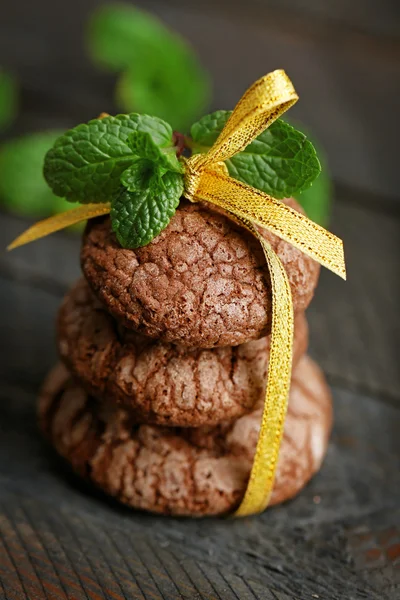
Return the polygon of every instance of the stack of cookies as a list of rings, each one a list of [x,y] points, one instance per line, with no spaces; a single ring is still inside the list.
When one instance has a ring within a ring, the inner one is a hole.
[[[246,489],[258,437],[268,371],[271,318],[271,294],[269,274],[259,242],[221,211],[183,200],[167,228],[147,246],[134,250],[121,248],[112,232],[109,217],[90,221],[83,236],[81,261],[84,277],[68,293],[60,309],[58,321],[58,347],[62,362],[48,375],[39,400],[39,416],[42,429],[57,451],[70,463],[75,471],[128,506],[160,513],[197,516],[226,514],[238,507]],[[310,302],[318,279],[319,265],[292,246],[263,229],[263,233],[285,266],[291,286],[295,316],[292,386],[271,505],[293,497],[319,468],[326,450],[332,417],[330,393],[318,366],[307,356],[308,332],[304,312]],[[285,201],[299,211],[294,199]]]

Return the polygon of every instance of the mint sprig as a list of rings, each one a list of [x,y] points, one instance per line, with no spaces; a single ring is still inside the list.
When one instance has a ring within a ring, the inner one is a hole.
[[[154,167],[150,160],[143,159],[139,159],[121,174],[121,183],[126,187],[128,191],[135,192],[144,189],[149,185],[151,178],[154,173]]]
[[[147,133],[156,145],[166,151],[173,148],[172,129],[167,123],[155,117],[132,113],[126,115],[110,116],[100,119],[95,119],[71,129],[58,139],[51,150],[46,155],[44,167],[44,176],[55,194],[74,202],[86,203],[111,201],[119,192],[121,183],[120,178],[122,174],[138,157],[131,145],[131,135],[136,132]]]
[[[321,171],[321,167],[314,148],[312,144],[305,135],[284,121],[278,119],[243,151],[226,161],[227,168],[231,176],[277,198],[285,198],[309,188]],[[204,117],[192,126],[191,131],[194,152],[206,152],[216,140],[223,128],[231,113],[230,111],[218,111]]]
[[[183,168],[176,155],[176,148],[173,146],[163,148],[155,144],[149,133],[145,132],[136,131],[129,137],[129,143],[133,153],[137,158],[130,167],[123,172],[121,176],[121,182],[128,190],[132,192],[144,190],[158,180],[162,178],[164,174],[170,171],[180,174],[183,174]]]
[[[72,201],[86,202],[109,202],[111,206],[111,224],[118,240],[123,247],[134,248],[146,245],[166,227],[175,211],[184,192],[184,161],[177,158],[172,129],[167,123],[158,118],[132,113],[127,115],[110,116],[77,126],[58,138],[45,158],[44,173],[47,181],[55,194]],[[320,167],[314,148],[304,135],[283,121],[277,120],[243,151],[225,162],[232,176],[279,198],[291,195],[307,188],[319,173]],[[219,111],[205,117],[191,127],[193,152],[206,152],[215,141],[230,115],[228,111]]]
[[[80,203],[97,202],[111,202],[111,226],[122,246],[133,248],[147,244],[165,228],[179,203],[184,188],[183,179],[183,166],[176,156],[172,128],[159,118],[133,113],[93,120],[86,124],[79,125],[57,139],[45,158],[44,171],[45,178],[55,194]]]
[[[128,141],[133,153],[137,158],[130,167],[122,173],[121,182],[127,189],[123,191],[112,201],[111,218],[113,230],[122,246],[127,247],[139,247],[147,244],[167,226],[178,205],[184,189],[183,180],[183,168],[176,155],[175,147],[159,147],[148,132],[138,131],[131,134]]]
[[[130,146],[134,155],[151,162],[161,170],[166,171],[171,170],[178,173],[182,173],[183,169],[181,164],[177,158],[176,153],[176,148],[171,145],[164,147],[158,145],[154,142],[152,137],[148,132],[136,131],[130,136],[129,141]]]

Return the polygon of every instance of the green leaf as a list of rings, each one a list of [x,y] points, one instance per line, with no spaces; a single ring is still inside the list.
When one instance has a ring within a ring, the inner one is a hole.
[[[0,149],[0,195],[1,203],[9,210],[25,216],[40,217],[48,216],[60,208],[61,199],[55,197],[49,188],[43,176],[43,162],[46,153],[60,135],[62,131],[50,131],[43,133],[32,134],[4,143]]]
[[[124,71],[119,81],[116,92],[118,105],[125,111],[134,111],[157,115],[172,124],[175,129],[187,130],[193,120],[201,114],[209,101],[211,91],[209,78],[193,50],[185,40],[167,28],[151,14],[127,5],[101,7],[90,21],[88,33],[88,45],[91,56],[99,64],[115,71]]]
[[[112,227],[120,244],[126,248],[136,248],[146,245],[153,239],[167,226],[177,207],[183,191],[183,178],[181,174],[169,171],[161,178],[156,172],[152,177],[147,187],[134,192],[124,189],[112,203],[111,212],[111,219]]]
[[[158,165],[163,171],[171,170],[182,173],[182,167],[176,155],[176,150],[174,146],[171,146],[167,148],[161,148],[155,144],[150,135],[146,132],[136,131],[130,136],[129,141],[130,147],[132,148],[133,154],[141,158],[146,159]]]
[[[278,119],[243,151],[226,161],[229,174],[233,177],[278,198],[288,197],[309,187],[322,170],[313,145],[306,136],[284,121]],[[218,111],[205,117],[191,127],[191,135],[194,143],[193,152],[205,152],[214,143],[231,113],[227,111]]]
[[[176,173],[183,174],[183,168],[176,156],[176,151],[175,147],[171,147],[164,149],[156,145],[149,134],[145,132],[136,131],[130,136],[129,141],[132,151],[135,156],[139,157],[127,170],[122,173],[121,182],[130,192],[140,192],[152,185],[154,186],[154,182],[161,179],[165,173],[172,171]]]
[[[232,112],[232,111],[219,110],[204,116],[197,122],[192,125],[190,131],[191,136],[194,143],[194,152],[206,152],[214,144]]]
[[[51,150],[46,155],[44,167],[44,176],[55,194],[71,201],[90,202],[112,201],[120,191],[120,176],[138,158],[131,148],[130,139],[133,132],[147,133],[154,143],[167,151],[173,147],[172,130],[168,124],[158,118],[133,113],[128,115],[111,116],[93,120],[86,124],[82,124],[70,130],[58,139]]]
[[[0,128],[3,128],[11,123],[15,116],[16,115],[18,102],[17,95],[17,88],[16,83],[13,77],[0,69]]]
[[[151,178],[154,173],[154,166],[151,161],[144,159],[140,159],[135,162],[127,169],[123,173],[121,177],[121,182],[130,192],[139,191],[147,187]]]

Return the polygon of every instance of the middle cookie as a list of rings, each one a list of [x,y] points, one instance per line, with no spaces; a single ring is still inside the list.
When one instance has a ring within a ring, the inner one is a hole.
[[[116,402],[129,409],[136,420],[150,424],[189,427],[218,424],[223,421],[232,420],[251,411],[265,387],[269,356],[269,338],[264,338],[233,347],[220,347],[212,349],[193,349],[151,339],[120,326],[93,295],[86,281],[81,279],[67,295],[60,309],[58,321],[58,345],[61,358],[89,393],[98,398]],[[308,348],[308,328],[304,314],[299,314],[295,321],[293,360],[294,366]]]

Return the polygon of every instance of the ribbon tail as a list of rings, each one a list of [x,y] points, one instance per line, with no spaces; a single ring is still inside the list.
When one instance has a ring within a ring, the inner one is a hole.
[[[195,199],[208,201],[221,207],[246,220],[250,221],[258,226],[266,228],[279,237],[287,241],[318,262],[344,279],[346,279],[346,271],[342,240],[282,202],[255,188],[241,182],[224,173],[221,169],[208,169],[203,171],[195,194]]]
[[[293,340],[293,310],[290,287],[285,270],[280,260],[269,244],[248,221],[242,220],[246,227],[251,230],[261,243],[267,262],[270,274],[272,291],[272,322],[270,356],[268,371],[268,378],[260,431],[253,464],[248,484],[243,500],[233,516],[240,517],[259,513],[266,509],[269,502],[273,487],[286,414],[291,377],[292,350]]]
[[[29,228],[14,240],[6,249],[11,250],[46,236],[69,226],[90,218],[107,214],[109,213],[111,208],[109,203],[96,203],[94,204],[86,204],[65,212],[53,216],[36,223]]]

